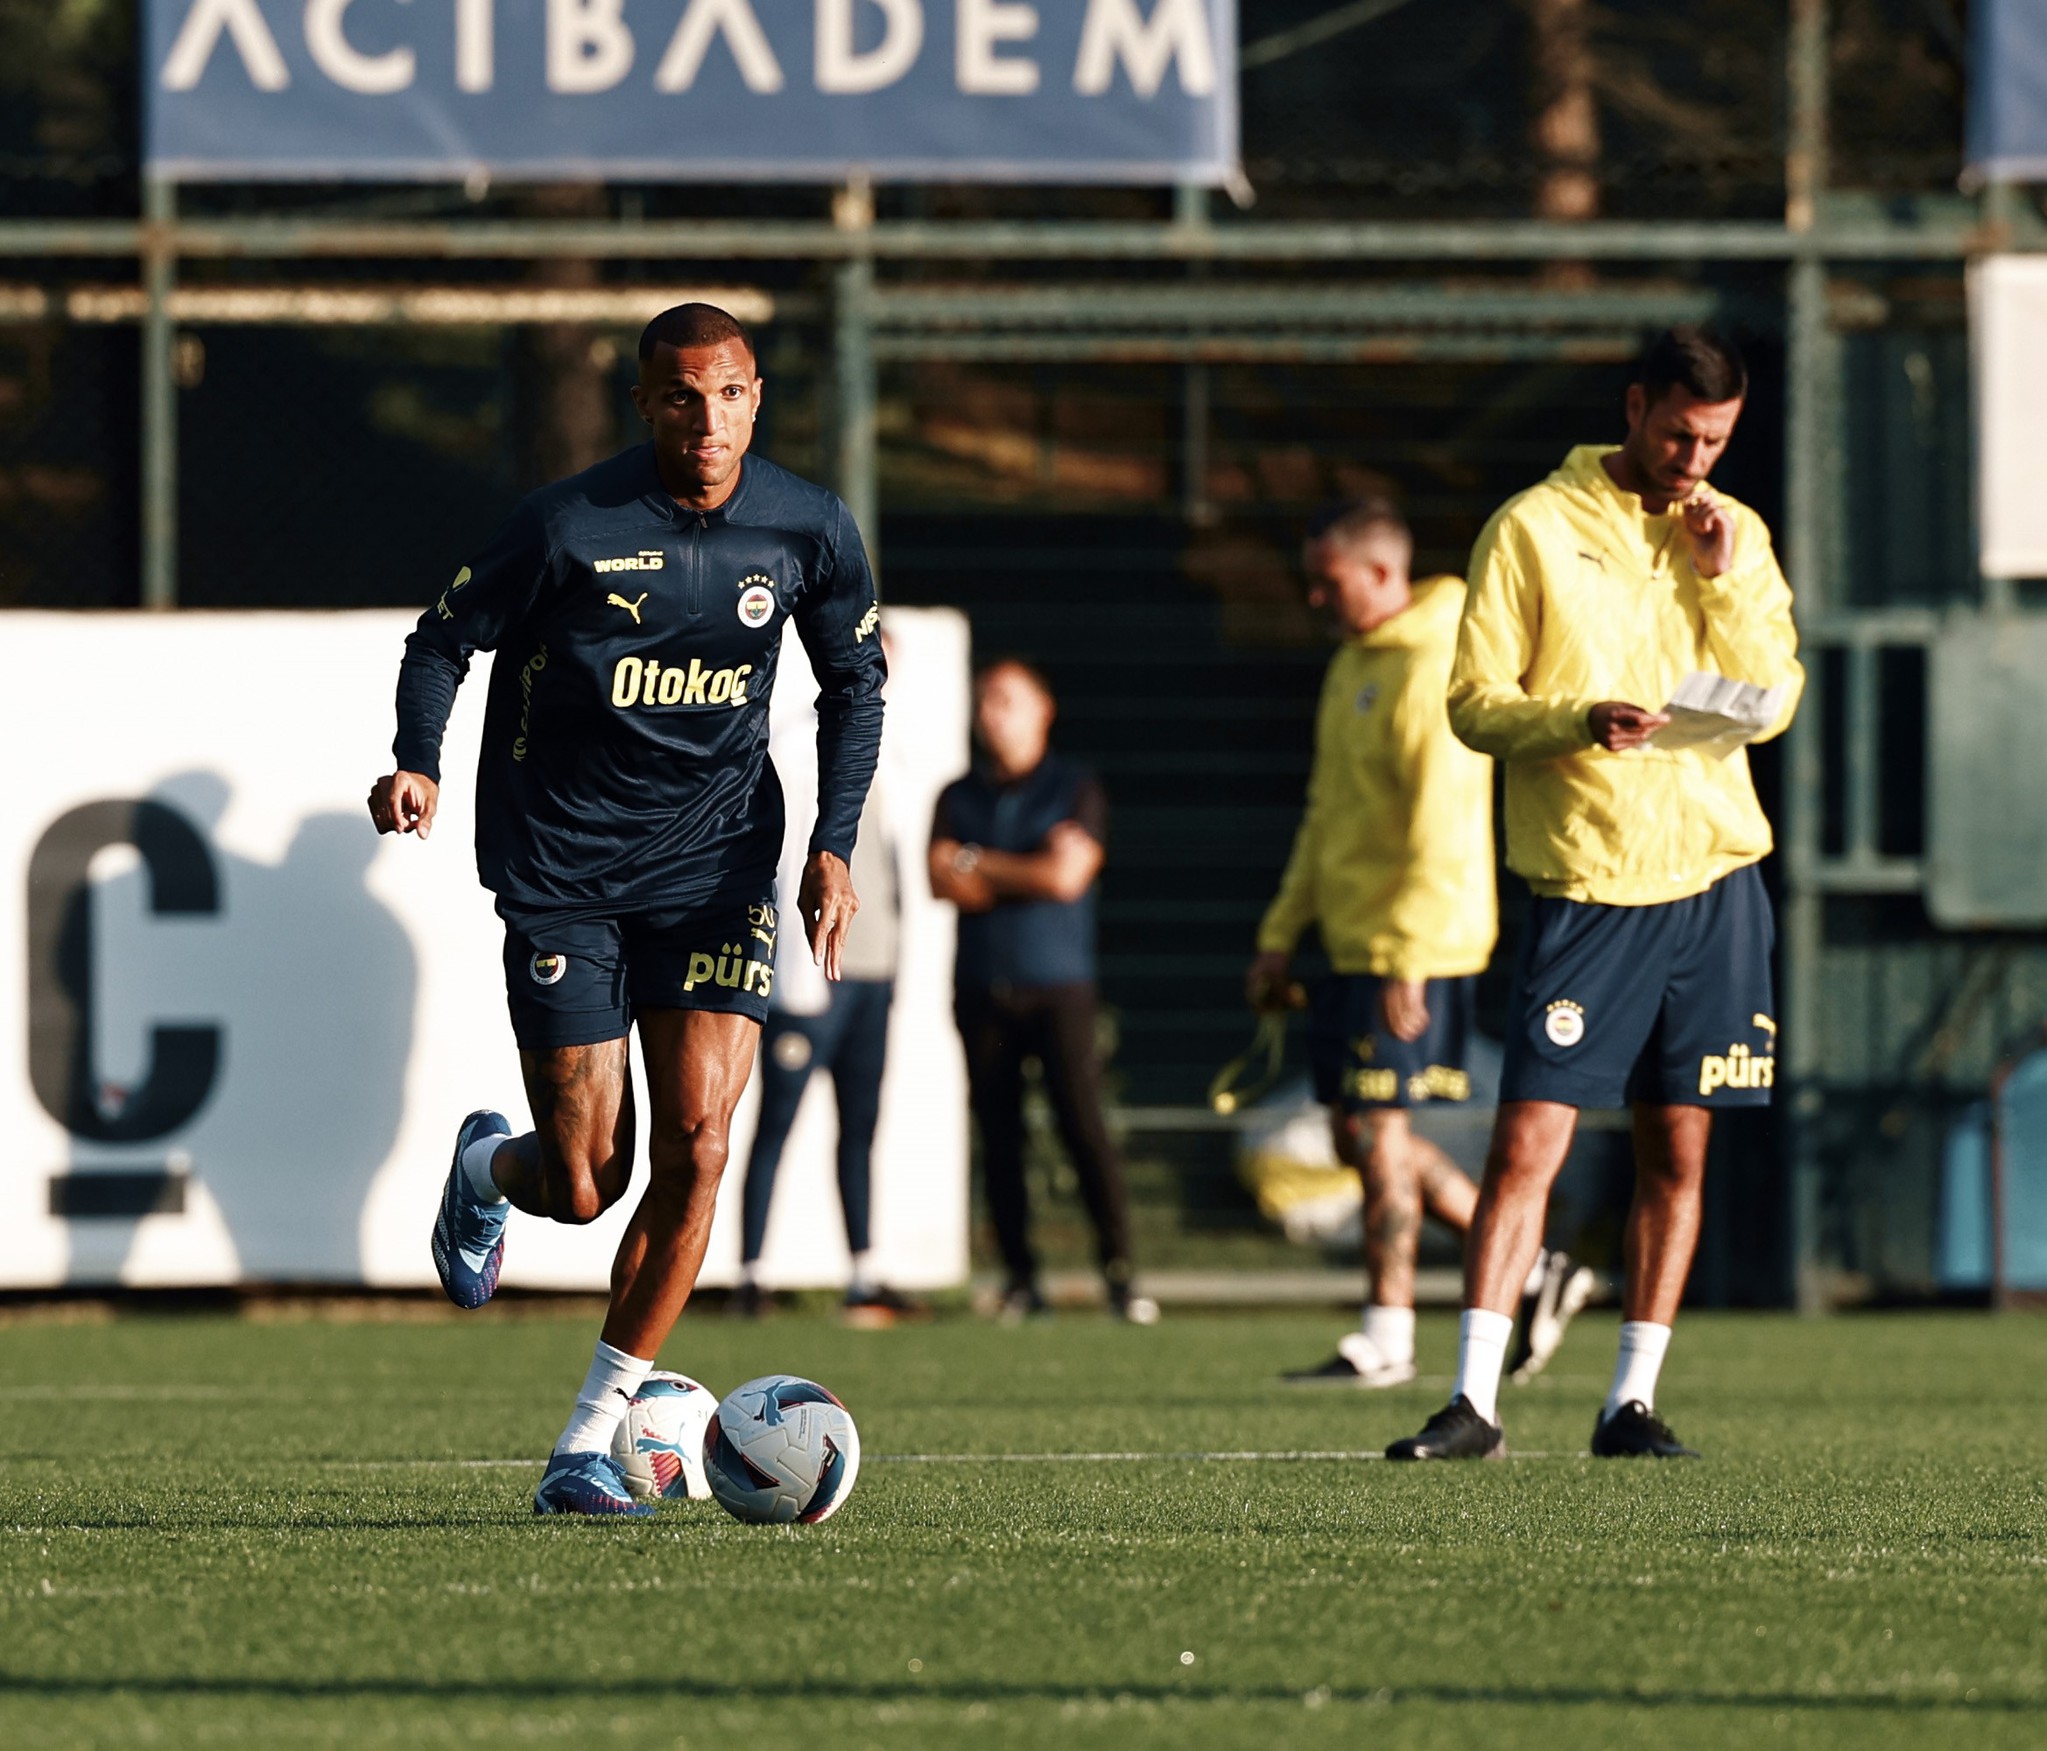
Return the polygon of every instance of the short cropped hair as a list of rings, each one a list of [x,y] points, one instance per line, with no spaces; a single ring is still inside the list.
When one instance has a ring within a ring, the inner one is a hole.
[[[756,355],[752,339],[744,325],[726,311],[709,303],[691,302],[668,308],[654,317],[644,328],[638,344],[638,359],[646,363],[660,346],[691,349],[716,346],[735,341],[744,347],[750,357]]]
[[[1636,363],[1631,380],[1642,387],[1649,405],[1655,405],[1674,387],[1682,387],[1699,401],[1724,402],[1744,399],[1748,389],[1748,372],[1742,353],[1732,338],[1704,325],[1682,324],[1665,330],[1648,341]]]
[[[1047,677],[1037,665],[1021,655],[1006,653],[993,658],[979,667],[974,675],[974,689],[976,693],[1000,670],[1014,670],[1026,677],[1048,702],[1056,705],[1056,695]]]
[[[1310,520],[1305,539],[1310,546],[1327,544],[1347,551],[1376,536],[1389,536],[1411,552],[1413,543],[1410,528],[1398,506],[1391,498],[1378,494],[1369,494],[1323,510]]]

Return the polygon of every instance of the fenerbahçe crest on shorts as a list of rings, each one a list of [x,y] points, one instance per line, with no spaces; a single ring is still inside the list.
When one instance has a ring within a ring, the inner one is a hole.
[[[1751,1017],[1751,1026],[1767,1038],[1759,1049],[1741,1041],[1732,1042],[1724,1053],[1701,1055],[1696,1092],[1702,1097],[1709,1097],[1719,1090],[1746,1091],[1774,1088],[1776,1025],[1772,1018],[1759,1012]],[[1577,1045],[1587,1036],[1586,1010],[1576,1002],[1564,998],[1550,1003],[1545,1012],[1542,1029],[1552,1044],[1565,1050]]]

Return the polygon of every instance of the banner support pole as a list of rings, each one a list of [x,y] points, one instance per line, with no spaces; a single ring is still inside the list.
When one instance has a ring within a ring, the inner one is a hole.
[[[838,489],[866,544],[871,565],[879,577],[877,382],[873,316],[874,258],[870,248],[852,250],[834,270],[834,348],[835,468]],[[865,176],[855,176],[833,195],[833,224],[842,232],[871,237],[874,220],[873,186]]]
[[[1790,120],[1786,159],[1786,228],[1799,244],[1787,276],[1786,553],[1800,627],[1820,622],[1830,605],[1834,546],[1829,539],[1838,416],[1838,347],[1828,308],[1827,262],[1818,236],[1827,183],[1828,23],[1826,0],[1791,0],[1787,74]],[[1817,881],[1824,784],[1822,666],[1808,655],[1808,690],[1785,742],[1785,868],[1782,1019],[1787,1071],[1779,1096],[1787,1108],[1784,1132],[1787,1173],[1787,1299],[1801,1314],[1826,1311],[1822,1240],[1823,1172],[1820,1145],[1825,1103],[1819,1050],[1822,1021],[1820,987],[1825,948],[1824,894]]]
[[[168,610],[177,606],[177,431],[175,334],[170,305],[176,277],[176,183],[150,175],[143,182],[142,264],[147,306],[142,325],[140,366],[142,414],[140,453],[142,488],[140,602],[146,610]]]

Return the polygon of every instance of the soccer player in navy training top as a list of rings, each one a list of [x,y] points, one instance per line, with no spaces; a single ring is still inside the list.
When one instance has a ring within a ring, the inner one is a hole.
[[[649,1184],[619,1246],[601,1342],[535,1495],[536,1513],[641,1514],[610,1454],[614,1431],[693,1289],[705,1251],[734,1108],[747,1081],[772,989],[783,800],[768,754],[768,707],[785,618],[794,620],[819,682],[819,810],[797,902],[811,953],[835,980],[856,902],[847,868],[880,743],[884,670],[875,590],[858,531],[839,499],[748,452],[762,393],[750,337],[725,311],[690,303],[658,315],[641,336],[635,403],[653,439],[528,498],[408,636],[398,687],[397,770],[374,785],[368,803],[379,832],[430,834],[437,806],[441,734],[473,651],[494,650],[477,790],[477,864],[503,919],[509,1005],[535,1128],[519,1136],[499,1113],[478,1110],[462,1122],[432,1239],[435,1264],[451,1300],[475,1308],[495,1292],[509,1211],[586,1224],[621,1198],[630,1182],[635,1131],[626,1036],[638,1022],[651,1100]]]

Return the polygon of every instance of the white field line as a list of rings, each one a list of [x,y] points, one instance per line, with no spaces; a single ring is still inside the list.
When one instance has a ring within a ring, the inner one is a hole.
[[[1100,1463],[1150,1462],[1238,1463],[1284,1463],[1386,1460],[1382,1449],[1363,1450],[1183,1451],[1112,1451],[1106,1452],[969,1454],[965,1453],[881,1454],[863,1456],[863,1464]],[[1535,1459],[1567,1457],[1546,1452],[1510,1452],[1509,1457]]]
[[[1306,1450],[1236,1451],[1212,1450],[978,1453],[884,1453],[863,1455],[862,1465],[1100,1464],[1107,1463],[1276,1463],[1385,1461],[1382,1449],[1363,1450]],[[327,1469],[460,1469],[539,1468],[541,1460],[528,1458],[337,1460],[315,1462]],[[1579,1454],[1509,1449],[1508,1458],[1536,1460],[1583,1457]]]
[[[0,1400],[23,1401],[46,1400],[73,1401],[109,1400],[181,1401],[219,1400],[234,1396],[234,1389],[224,1386],[194,1385],[84,1385],[0,1386]]]

